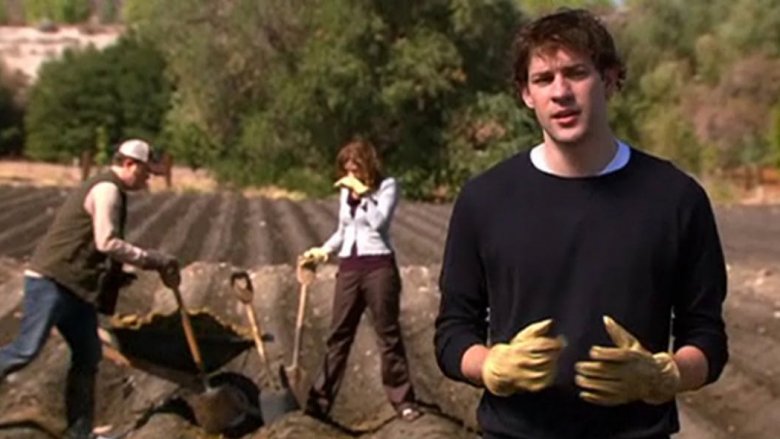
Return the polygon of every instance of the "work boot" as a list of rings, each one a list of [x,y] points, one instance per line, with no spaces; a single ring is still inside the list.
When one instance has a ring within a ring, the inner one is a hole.
[[[324,408],[324,405],[319,398],[310,395],[303,410],[304,414],[308,416],[323,422],[327,422],[331,421],[328,408]]]
[[[80,418],[68,427],[63,437],[65,439],[90,439],[94,438],[92,431],[91,420],[84,418]]]
[[[95,378],[95,374],[70,370],[66,382],[65,402],[66,408],[66,417],[68,424],[68,429],[66,430],[65,439],[91,439],[94,413],[94,400]]]

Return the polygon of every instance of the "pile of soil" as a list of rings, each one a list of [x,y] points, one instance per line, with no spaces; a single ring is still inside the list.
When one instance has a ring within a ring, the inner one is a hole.
[[[411,423],[398,420],[384,395],[374,334],[366,315],[356,336],[345,381],[333,411],[333,418],[340,426],[327,425],[296,412],[254,433],[253,438],[348,437],[383,438],[472,438],[475,424],[473,416],[478,394],[466,386],[448,381],[439,372],[432,354],[432,329],[439,296],[434,283],[438,270],[426,267],[403,268],[402,324],[417,393],[429,408],[426,415]],[[174,402],[187,396],[187,392],[170,380],[109,361],[102,362],[99,377],[97,423],[112,433],[132,431],[127,438],[160,437],[197,438],[204,433],[181,415]],[[62,388],[68,364],[68,352],[63,340],[55,333],[38,359],[27,368],[10,376],[9,382],[0,389],[0,413],[13,414],[0,416],[0,438],[46,437],[45,429],[56,433],[63,428]],[[265,345],[274,370],[280,365],[290,365],[299,289],[292,266],[265,266],[249,271],[255,288],[254,306],[263,331],[273,335],[275,340]],[[248,331],[248,318],[229,285],[230,274],[236,269],[228,264],[195,263],[184,269],[182,291],[187,307],[212,313],[229,325]],[[309,379],[313,378],[324,352],[335,274],[335,266],[325,266],[319,270],[316,281],[311,285],[303,339],[301,365]],[[117,314],[171,313],[177,311],[174,297],[152,274],[142,273],[138,283],[122,293]],[[278,378],[267,376],[255,349],[248,349],[222,369],[240,373],[267,390]],[[3,319],[7,324],[0,342],[7,342],[15,332],[15,317]],[[19,285],[10,286],[10,280],[6,285],[18,292]],[[9,264],[7,277],[16,268]]]

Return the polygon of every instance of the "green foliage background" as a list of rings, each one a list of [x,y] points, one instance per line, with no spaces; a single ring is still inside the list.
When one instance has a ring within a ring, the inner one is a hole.
[[[62,59],[44,64],[35,85],[31,90],[25,122],[27,155],[34,159],[64,161],[80,155],[83,150],[105,154],[105,149],[125,138],[141,137],[155,142],[161,129],[162,119],[169,107],[170,85],[163,73],[165,62],[154,47],[144,40],[129,34],[103,52],[93,49],[77,52],[67,51]]]
[[[15,97],[15,92],[13,86],[13,80],[7,72],[0,68],[0,155],[17,155],[21,153],[22,136],[23,134],[22,130],[23,110]]]
[[[530,113],[521,106],[508,80],[512,39],[517,28],[529,19],[564,5],[589,8],[600,15],[614,34],[628,66],[628,81],[612,104],[612,122],[619,136],[632,144],[675,161],[681,167],[704,176],[725,174],[737,169],[779,165],[780,150],[780,4],[772,0],[625,0],[618,6],[610,0],[557,1],[553,0],[355,0],[124,0],[121,16],[133,36],[105,52],[73,53],[45,67],[31,93],[25,127],[27,153],[36,158],[61,159],[129,135],[144,135],[172,152],[179,163],[211,169],[223,183],[237,186],[274,184],[315,194],[330,192],[334,157],[340,145],[356,136],[369,139],[379,147],[390,173],[400,178],[409,198],[450,198],[466,179],[510,155],[529,148],[542,138]],[[40,0],[29,2],[29,10],[80,10],[77,1]],[[114,14],[119,3],[104,1],[98,7]]]

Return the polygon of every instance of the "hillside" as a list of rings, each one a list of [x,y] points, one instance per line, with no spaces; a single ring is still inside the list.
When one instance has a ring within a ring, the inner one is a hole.
[[[49,60],[59,57],[67,49],[77,50],[92,46],[101,49],[115,42],[123,30],[122,26],[59,26],[51,31],[42,31],[40,27],[16,26],[0,26],[0,60],[9,74],[20,74],[28,84],[36,79],[37,72],[41,64]]]

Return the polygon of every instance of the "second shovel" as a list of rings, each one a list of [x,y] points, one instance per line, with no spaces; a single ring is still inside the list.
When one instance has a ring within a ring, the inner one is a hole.
[[[297,262],[296,277],[300,287],[299,302],[297,314],[292,359],[292,364],[284,369],[290,386],[300,405],[304,406],[306,402],[306,386],[308,382],[308,378],[304,370],[301,369],[299,361],[302,342],[302,335],[307,301],[308,287],[316,279],[316,263],[306,259],[302,259]]]
[[[274,382],[272,369],[269,357],[265,349],[263,334],[253,305],[254,289],[249,274],[245,271],[238,271],[231,274],[231,285],[236,296],[245,307],[258,353],[265,369],[268,385],[260,394],[260,410],[265,423],[270,424],[287,413],[301,409],[297,399],[280,370],[279,384]]]

